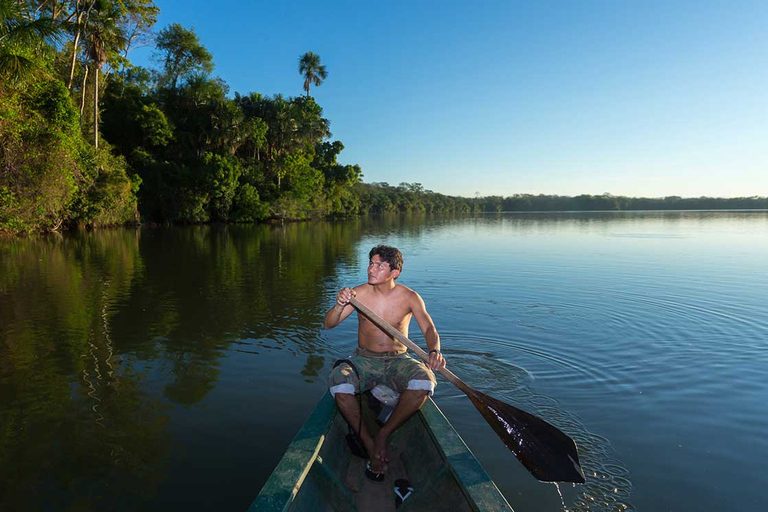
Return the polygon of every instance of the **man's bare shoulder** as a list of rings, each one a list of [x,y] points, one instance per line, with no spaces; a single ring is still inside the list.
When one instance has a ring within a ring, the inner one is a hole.
[[[397,300],[401,302],[409,304],[409,305],[415,301],[419,302],[421,299],[420,295],[412,289],[406,286],[400,284],[396,284],[395,291],[397,294]]]
[[[397,283],[395,286],[395,291],[400,294],[406,295],[410,295],[415,294],[417,293],[412,289],[404,285]]]

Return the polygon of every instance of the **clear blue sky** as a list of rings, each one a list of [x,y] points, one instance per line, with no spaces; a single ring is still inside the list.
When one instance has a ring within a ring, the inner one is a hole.
[[[156,30],[174,22],[193,28],[214,57],[214,75],[225,79],[233,92],[301,95],[303,81],[298,72],[298,57],[309,50],[319,54],[330,75],[323,85],[310,91],[331,121],[332,139],[344,142],[341,162],[361,164],[366,182],[419,182],[435,192],[462,196],[534,193],[573,195],[584,193],[641,196],[768,196],[768,1],[629,0],[583,1],[432,1],[386,2],[230,1],[155,0],[162,10]],[[150,51],[137,49],[131,57],[136,63],[147,64]]]

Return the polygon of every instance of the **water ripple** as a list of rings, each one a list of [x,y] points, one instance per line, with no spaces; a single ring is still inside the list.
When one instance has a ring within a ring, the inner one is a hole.
[[[444,345],[450,348],[451,359],[455,353],[499,358],[508,364],[513,365],[512,361],[520,361],[527,368],[535,367],[536,371],[518,368],[527,375],[529,379],[556,377],[560,379],[576,383],[582,382],[601,383],[608,386],[621,384],[625,379],[621,373],[625,367],[617,364],[612,366],[608,363],[596,365],[594,359],[590,359],[578,350],[569,350],[566,346],[557,354],[551,353],[546,347],[540,348],[528,341],[506,338],[495,338],[486,336],[461,334],[448,331],[441,335]],[[468,345],[488,347],[488,351],[480,352],[463,348]],[[494,347],[497,347],[500,354],[495,353]],[[542,361],[550,364],[541,365]]]
[[[632,484],[629,471],[617,457],[609,440],[588,430],[581,420],[574,414],[563,409],[558,401],[552,397],[534,393],[530,387],[532,375],[523,368],[496,358],[491,354],[473,351],[450,350],[450,363],[452,368],[460,374],[471,375],[472,384],[478,389],[522,409],[536,414],[559,428],[572,437],[578,446],[581,463],[587,477],[587,483],[571,488],[564,487],[563,497],[568,511],[588,512],[635,511],[630,499]],[[522,346],[523,351],[544,357],[548,360],[568,365],[559,359]],[[457,389],[447,393],[454,398],[460,395]]]

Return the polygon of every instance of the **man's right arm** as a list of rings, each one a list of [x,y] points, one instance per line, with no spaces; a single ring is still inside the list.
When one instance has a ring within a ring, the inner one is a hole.
[[[337,296],[336,303],[326,314],[323,322],[324,328],[329,329],[336,327],[338,325],[351,314],[354,308],[349,303],[355,292],[349,288],[344,288],[338,292]]]

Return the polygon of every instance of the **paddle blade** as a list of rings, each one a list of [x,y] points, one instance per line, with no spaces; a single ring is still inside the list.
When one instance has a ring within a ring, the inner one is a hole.
[[[563,432],[540,418],[472,389],[467,395],[478,410],[499,436],[504,443],[515,455],[531,474],[540,481],[557,482],[584,483],[585,479],[580,463],[575,442]]]

